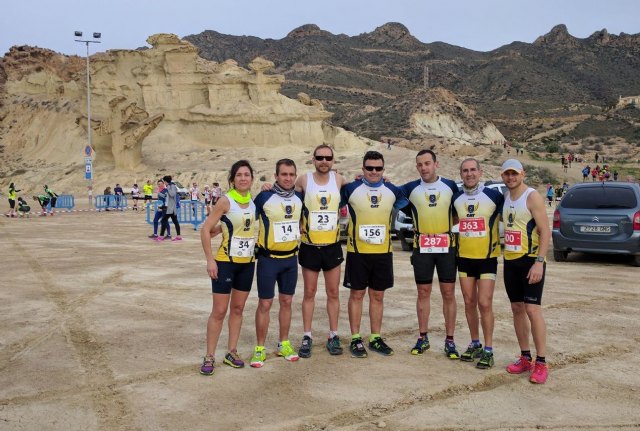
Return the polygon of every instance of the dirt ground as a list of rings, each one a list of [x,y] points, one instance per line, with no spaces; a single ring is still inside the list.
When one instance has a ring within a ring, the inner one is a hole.
[[[439,291],[433,290],[430,335],[432,347],[423,357],[407,353],[416,339],[415,288],[408,254],[396,242],[395,263],[396,285],[386,295],[383,335],[396,352],[392,358],[371,354],[367,360],[330,356],[321,345],[327,326],[323,287],[319,288],[314,325],[317,346],[311,358],[289,363],[271,353],[263,369],[234,369],[220,364],[212,378],[197,373],[204,352],[205,326],[212,302],[198,233],[184,225],[182,242],[153,243],[143,215],[128,211],[107,213],[81,212],[26,219],[0,218],[0,257],[4,263],[0,301],[0,430],[222,430],[243,429],[262,430],[571,429],[640,428],[640,335],[638,271],[624,258],[571,255],[568,263],[549,262],[543,303],[548,326],[549,381],[544,385],[532,385],[525,377],[506,374],[506,367],[519,353],[500,266],[494,304],[496,323],[494,342],[496,365],[492,370],[476,370],[472,364],[446,359],[442,351],[444,334]],[[254,342],[253,317],[257,301],[255,287],[247,303],[239,350],[248,361]],[[469,339],[461,295],[458,290],[457,342],[462,349]],[[291,340],[297,346],[301,337],[301,293],[296,295]],[[341,290],[340,334],[348,338],[347,289]],[[267,346],[272,353],[277,343],[277,303],[274,307]],[[227,344],[225,328],[218,349],[219,362]],[[368,314],[363,317],[363,334],[369,334]]]

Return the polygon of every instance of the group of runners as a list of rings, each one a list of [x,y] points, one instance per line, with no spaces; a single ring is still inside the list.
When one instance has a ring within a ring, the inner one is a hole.
[[[311,357],[314,347],[312,326],[319,275],[323,273],[326,291],[329,328],[324,345],[330,355],[342,355],[343,347],[338,328],[340,310],[339,289],[342,263],[345,259],[339,239],[338,213],[341,204],[348,204],[348,235],[343,285],[349,289],[348,312],[350,335],[347,345],[352,358],[366,358],[369,350],[387,356],[395,354],[382,336],[385,291],[394,286],[393,261],[390,226],[393,209],[401,210],[413,216],[415,235],[411,258],[417,290],[417,342],[406,351],[419,356],[430,348],[429,332],[430,300],[435,270],[438,275],[445,325],[444,353],[448,359],[475,362],[478,369],[494,367],[493,342],[494,316],[492,306],[500,245],[499,220],[504,219],[504,280],[512,311],[515,331],[521,351],[519,359],[506,368],[510,374],[528,373],[531,383],[544,383],[548,375],[545,355],[546,329],[540,304],[544,282],[545,258],[551,237],[543,197],[524,183],[525,172],[519,160],[509,159],[502,166],[502,178],[508,188],[505,196],[481,185],[482,170],[477,159],[466,159],[459,165],[463,186],[460,192],[454,181],[439,176],[436,154],[430,150],[421,150],[416,157],[416,167],[420,178],[398,187],[384,178],[385,165],[383,154],[370,150],[363,156],[362,175],[350,182],[333,170],[334,156],[332,147],[323,144],[314,149],[312,160],[315,170],[299,177],[293,160],[283,158],[277,162],[273,186],[269,184],[253,199],[250,193],[254,178],[250,162],[241,159],[231,167],[229,178],[230,189],[213,208],[202,229],[201,238],[213,292],[212,310],[207,323],[206,354],[200,369],[202,375],[214,374],[216,349],[225,318],[228,313],[228,344],[224,363],[238,369],[245,365],[237,350],[244,309],[252,284],[255,270],[259,300],[255,315],[256,345],[249,365],[262,368],[266,360],[265,343],[270,321],[270,311],[278,285],[279,317],[279,340],[277,354],[290,361]],[[300,264],[304,285],[302,305],[303,329],[302,340],[297,352],[289,340],[293,298]],[[461,355],[454,340],[457,307],[455,293],[456,273],[459,277],[471,342]],[[368,299],[370,334],[367,339],[360,332],[365,295]],[[211,238],[222,234],[221,244],[216,253],[212,250]],[[536,349],[535,361],[528,343],[531,335]]]

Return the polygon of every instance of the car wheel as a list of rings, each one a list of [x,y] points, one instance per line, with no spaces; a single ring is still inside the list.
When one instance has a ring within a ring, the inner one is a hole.
[[[633,260],[632,262],[633,266],[638,267],[640,267],[640,255],[635,255],[634,257],[633,255]]]
[[[412,251],[413,247],[412,243],[409,242],[407,237],[406,237],[404,232],[402,230],[397,233],[397,235],[400,241],[402,250],[405,251]]]
[[[555,261],[558,262],[563,262],[567,261],[568,253],[567,251],[553,250],[553,256]]]

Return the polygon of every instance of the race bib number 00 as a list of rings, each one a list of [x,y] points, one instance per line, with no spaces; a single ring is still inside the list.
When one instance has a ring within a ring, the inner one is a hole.
[[[518,252],[522,251],[522,233],[519,231],[504,231],[504,240],[505,250],[514,252]]]
[[[466,237],[486,237],[486,225],[484,217],[476,217],[474,218],[462,218],[459,223],[459,232],[461,236]]]
[[[337,227],[337,213],[334,211],[312,211],[309,216],[310,218],[310,231],[321,231],[326,232],[335,230]]]
[[[386,225],[360,225],[359,230],[359,239],[364,242],[370,244],[382,244],[385,242],[386,234]]]
[[[424,234],[420,234],[419,239],[420,253],[448,253],[450,243],[450,239],[448,234],[434,234],[430,235]]]
[[[249,238],[233,237],[231,241],[231,247],[229,252],[229,256],[234,257],[250,257],[254,255],[255,239],[253,238]]]
[[[287,221],[285,222],[276,222],[273,224],[274,230],[274,243],[280,243],[287,242],[297,240],[300,238],[299,223],[298,221]]]

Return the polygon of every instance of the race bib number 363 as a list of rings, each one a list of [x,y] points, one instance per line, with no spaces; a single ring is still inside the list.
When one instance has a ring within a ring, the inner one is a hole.
[[[514,252],[518,252],[522,251],[522,233],[519,231],[510,231],[506,230],[504,233],[504,246],[505,250]]]
[[[420,253],[448,253],[450,243],[450,239],[448,234],[434,234],[430,235],[424,234],[420,234],[419,239]]]
[[[385,240],[386,236],[386,225],[360,225],[359,230],[359,236],[360,240],[369,244],[383,244]]]
[[[486,237],[486,226],[484,217],[474,217],[472,218],[462,218],[459,223],[459,232],[461,236],[466,237]]]

